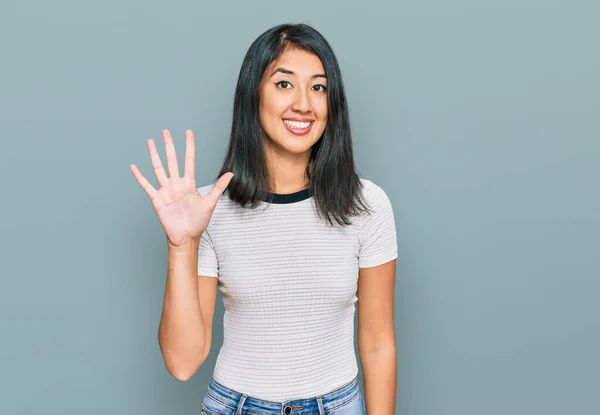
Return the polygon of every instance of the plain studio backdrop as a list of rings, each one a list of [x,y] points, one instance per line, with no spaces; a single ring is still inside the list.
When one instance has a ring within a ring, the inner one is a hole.
[[[395,297],[395,323],[398,358],[397,414],[426,415],[589,414],[598,412],[600,329],[600,187],[600,32],[598,3],[590,1],[538,1],[290,2],[109,1],[0,1],[1,250],[0,327],[0,414],[197,414],[223,338],[221,297],[219,293],[211,354],[193,378],[183,384],[170,376],[163,365],[157,339],[166,273],[166,238],[152,206],[128,168],[134,162],[156,187],[145,141],[154,138],[165,163],[161,129],[171,129],[179,158],[184,156],[184,129],[193,129],[197,140],[196,177],[198,186],[212,183],[225,152],[231,122],[234,87],[243,57],[251,42],[268,27],[288,22],[311,24],[328,39],[339,59],[349,101],[356,162],[361,176],[376,182],[388,193],[395,211],[399,249]]]

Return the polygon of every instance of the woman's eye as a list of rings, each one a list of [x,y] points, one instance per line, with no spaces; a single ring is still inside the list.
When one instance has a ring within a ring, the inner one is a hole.
[[[282,88],[287,89],[286,85],[287,86],[288,85],[292,86],[291,85],[289,82],[285,81],[280,81],[276,83],[277,86],[278,84],[280,88]],[[286,86],[284,86],[285,84]]]
[[[288,81],[281,81],[274,83],[280,88],[285,89],[289,89],[293,87]],[[324,92],[328,89],[324,85],[320,84],[313,86],[314,90],[316,87],[317,92]]]

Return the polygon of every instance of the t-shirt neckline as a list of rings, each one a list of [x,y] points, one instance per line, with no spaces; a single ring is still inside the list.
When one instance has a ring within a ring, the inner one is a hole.
[[[286,194],[271,193],[270,191],[268,194],[272,199],[271,203],[276,204],[286,204],[299,202],[307,199],[311,197],[309,188],[292,193]]]

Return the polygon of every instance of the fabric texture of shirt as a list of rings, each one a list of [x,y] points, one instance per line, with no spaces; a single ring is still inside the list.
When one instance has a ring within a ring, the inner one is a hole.
[[[351,218],[352,225],[331,225],[322,217],[317,216],[315,203],[306,190],[287,195],[278,195],[278,202],[270,203],[262,202],[257,209],[243,208],[228,198],[227,190],[220,198],[200,242],[198,260],[198,276],[218,277],[218,289],[222,296],[225,311],[223,319],[224,338],[217,359],[212,378],[224,386],[256,398],[277,402],[322,395],[351,381],[359,373],[354,344],[354,323],[358,268],[374,267],[397,258],[398,252],[394,215],[389,198],[379,186],[367,179],[361,178],[365,198],[373,213]],[[200,195],[207,195],[215,183],[198,188]]]

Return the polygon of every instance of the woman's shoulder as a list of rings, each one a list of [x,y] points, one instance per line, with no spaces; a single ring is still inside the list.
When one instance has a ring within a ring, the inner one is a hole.
[[[364,197],[369,200],[373,200],[388,199],[387,193],[385,191],[381,186],[377,184],[373,181],[369,179],[361,177],[360,180],[362,184],[362,190]]]

